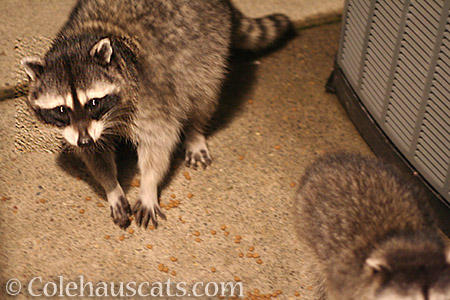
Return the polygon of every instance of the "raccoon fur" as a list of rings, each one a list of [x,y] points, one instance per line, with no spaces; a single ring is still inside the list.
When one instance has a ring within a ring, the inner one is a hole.
[[[42,121],[60,128],[64,137],[81,157],[90,171],[106,192],[113,220],[121,227],[129,226],[129,215],[134,212],[137,225],[146,227],[151,220],[156,227],[156,215],[165,218],[159,207],[157,192],[158,185],[168,170],[171,155],[179,141],[181,133],[185,132],[186,164],[194,168],[211,164],[211,157],[206,144],[204,135],[205,127],[216,108],[220,89],[226,73],[231,47],[257,51],[270,47],[291,30],[291,21],[284,15],[276,14],[257,19],[245,18],[228,0],[79,0],[44,58],[29,57],[21,61],[31,81],[28,103]],[[119,137],[131,140],[137,147],[138,163],[141,173],[140,197],[132,210],[117,179],[117,170],[114,157],[114,140]]]
[[[296,204],[297,208],[296,223],[300,238],[306,246],[306,256],[312,258],[312,274],[317,282],[317,294],[315,299],[329,300],[450,300],[450,249],[446,249],[424,197],[414,184],[405,180],[387,165],[377,160],[356,154],[337,153],[324,156],[312,164],[306,171],[300,183]]]

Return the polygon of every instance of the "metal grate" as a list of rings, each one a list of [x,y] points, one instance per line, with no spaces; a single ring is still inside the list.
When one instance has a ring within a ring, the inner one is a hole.
[[[391,62],[393,58],[395,48],[395,44],[400,26],[400,22],[402,13],[402,8],[389,1],[383,1],[381,2],[376,2],[374,9],[368,41],[361,85],[361,93],[367,101],[365,103],[373,115],[381,117],[382,110],[389,77]],[[396,4],[401,4],[400,1]]]
[[[450,14],[450,0],[423,0],[381,1],[347,0],[338,59],[338,63],[358,97],[380,127],[404,156],[445,199],[450,202]]]
[[[344,41],[342,48],[342,63],[346,65],[345,70],[347,70],[347,77],[353,84],[357,84],[359,76],[359,70],[363,52],[364,40],[364,26],[367,22],[369,15],[370,1],[349,1],[348,4],[346,13],[348,17],[345,21]]]

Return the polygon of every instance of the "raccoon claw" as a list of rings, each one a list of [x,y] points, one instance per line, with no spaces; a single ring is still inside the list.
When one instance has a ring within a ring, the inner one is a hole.
[[[135,216],[136,223],[140,228],[141,224],[145,229],[148,225],[148,224],[151,220],[154,227],[157,228],[158,224],[156,220],[158,214],[162,219],[166,220],[166,218],[164,214],[161,210],[159,204],[157,204],[152,207],[147,207],[143,204],[141,200],[138,200],[134,206],[133,208],[133,212]]]
[[[123,229],[127,228],[130,224],[131,223],[129,217],[130,214],[131,216],[131,209],[129,204],[125,197],[121,196],[119,199],[119,202],[116,203],[114,207],[110,204],[111,216],[112,220],[113,218],[114,223],[118,225],[119,227]]]
[[[193,153],[193,151],[187,151],[185,160],[186,162],[186,166],[189,167],[193,168],[195,170],[197,169],[199,162],[203,167],[205,170],[207,166],[211,165],[212,161],[210,156],[207,150],[203,149],[198,153]]]

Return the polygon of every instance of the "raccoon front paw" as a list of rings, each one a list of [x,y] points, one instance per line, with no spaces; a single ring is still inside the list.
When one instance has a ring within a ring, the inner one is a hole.
[[[110,204],[111,216],[111,217],[116,225],[117,224],[119,227],[124,229],[128,227],[131,223],[129,217],[131,214],[131,210],[130,206],[128,202],[124,196],[120,196],[119,201],[116,202],[112,204]]]
[[[203,169],[207,169],[205,168],[212,163],[212,160],[209,153],[208,149],[205,148],[198,151],[186,151],[185,161],[187,167],[192,167],[195,171],[200,163],[203,167]]]
[[[145,204],[140,200],[138,200],[134,206],[133,208],[133,212],[135,216],[136,223],[138,226],[142,226],[141,225],[145,228],[147,227],[150,220],[151,220],[154,227],[156,228],[158,224],[156,218],[158,214],[162,219],[166,220],[166,216],[162,212],[160,207],[158,203],[148,206]]]

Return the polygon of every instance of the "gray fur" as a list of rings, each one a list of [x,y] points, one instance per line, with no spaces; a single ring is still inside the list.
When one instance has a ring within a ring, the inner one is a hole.
[[[446,250],[423,195],[412,183],[404,180],[388,166],[376,160],[355,154],[338,153],[324,156],[316,161],[306,170],[299,187],[297,199],[297,213],[296,220],[300,238],[307,247],[307,253],[313,264],[313,275],[316,281],[317,299],[338,300],[441,300],[450,299],[450,249]]]
[[[208,166],[212,161],[205,141],[204,130],[217,105],[219,92],[226,73],[230,48],[234,46],[257,50],[274,45],[291,26],[287,17],[279,15],[269,16],[260,19],[261,28],[256,35],[254,30],[246,32],[242,25],[251,21],[243,15],[226,0],[112,0],[79,0],[67,21],[43,59],[24,59],[23,64],[32,82],[29,103],[43,121],[61,127],[64,136],[81,156],[93,175],[106,191],[114,221],[122,227],[128,226],[130,209],[117,179],[117,172],[114,160],[114,140],[118,137],[129,139],[137,145],[140,169],[142,174],[140,197],[134,208],[137,224],[147,226],[150,220],[156,225],[156,215],[163,217],[157,199],[158,185],[168,170],[171,154],[179,141],[181,132],[186,131],[186,164],[195,168],[199,165]]]

